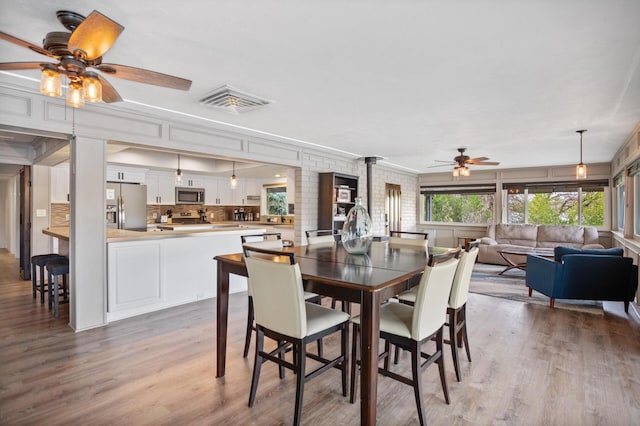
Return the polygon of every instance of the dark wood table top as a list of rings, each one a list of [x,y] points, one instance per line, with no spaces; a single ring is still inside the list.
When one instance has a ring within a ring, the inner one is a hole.
[[[329,245],[311,245],[296,247],[284,247],[283,251],[296,253],[303,280],[312,280],[321,278],[323,282],[341,287],[355,289],[361,291],[375,291],[394,283],[405,281],[423,270],[428,262],[428,256],[425,250],[407,247],[398,248],[389,246],[387,242],[373,242],[369,253],[361,255],[349,254],[340,243]],[[244,265],[242,253],[216,256],[214,259],[237,264],[239,267]],[[440,253],[446,253],[448,249],[435,249]]]

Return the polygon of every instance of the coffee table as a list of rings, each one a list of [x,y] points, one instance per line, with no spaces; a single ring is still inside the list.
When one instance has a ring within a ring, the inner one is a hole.
[[[512,269],[526,270],[526,255],[533,255],[553,259],[554,257],[554,250],[551,248],[526,249],[520,248],[507,248],[499,251],[498,252],[501,256],[509,265],[505,269],[498,273],[499,276]]]

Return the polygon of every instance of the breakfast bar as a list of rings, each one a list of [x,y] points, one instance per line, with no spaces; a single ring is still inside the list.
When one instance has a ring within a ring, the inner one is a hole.
[[[241,235],[266,232],[266,228],[258,226],[230,226],[226,225],[204,229],[186,228],[153,232],[112,229],[106,230],[107,256],[107,321],[110,322],[191,302],[216,297],[215,289],[211,284],[211,277],[216,277],[216,267],[210,260],[217,255],[241,251]],[[68,227],[54,227],[43,230],[44,234],[57,238],[60,242],[60,250],[68,246],[70,235]],[[246,291],[246,279],[239,276],[232,276],[230,283],[230,293]]]

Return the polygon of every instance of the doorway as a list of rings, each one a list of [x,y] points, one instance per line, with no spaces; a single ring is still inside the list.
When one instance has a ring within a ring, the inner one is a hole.
[[[19,260],[20,276],[25,280],[31,280],[30,258],[31,248],[31,166],[23,166],[20,171],[19,217],[19,237],[20,253]]]
[[[401,186],[396,184],[385,183],[385,234],[389,235],[390,231],[401,231]]]

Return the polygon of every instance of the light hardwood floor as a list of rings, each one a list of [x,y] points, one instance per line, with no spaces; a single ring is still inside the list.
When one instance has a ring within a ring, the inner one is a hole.
[[[0,250],[0,424],[80,424],[267,425],[292,423],[295,377],[288,371],[285,380],[278,380],[275,365],[265,364],[254,408],[247,407],[252,361],[241,358],[246,311],[246,294],[231,295],[227,374],[224,379],[215,379],[215,300],[207,300],[122,321],[77,334],[68,327],[68,305],[63,305],[61,317],[56,320],[46,306],[32,300],[30,282],[19,280],[17,260],[5,250]],[[463,382],[456,382],[449,352],[445,358],[452,405],[445,405],[436,367],[428,368],[423,377],[428,422],[434,425],[640,425],[640,323],[625,314],[620,303],[605,304],[605,316],[573,312],[472,294],[468,304],[469,332],[473,362],[469,364],[461,351]],[[341,396],[338,370],[323,374],[306,384],[303,409],[304,425],[359,425],[359,407]],[[418,423],[412,388],[383,377],[379,378],[378,425],[409,425]],[[408,372],[408,355],[403,354],[399,370]],[[336,339],[325,344],[326,350],[337,347]]]

